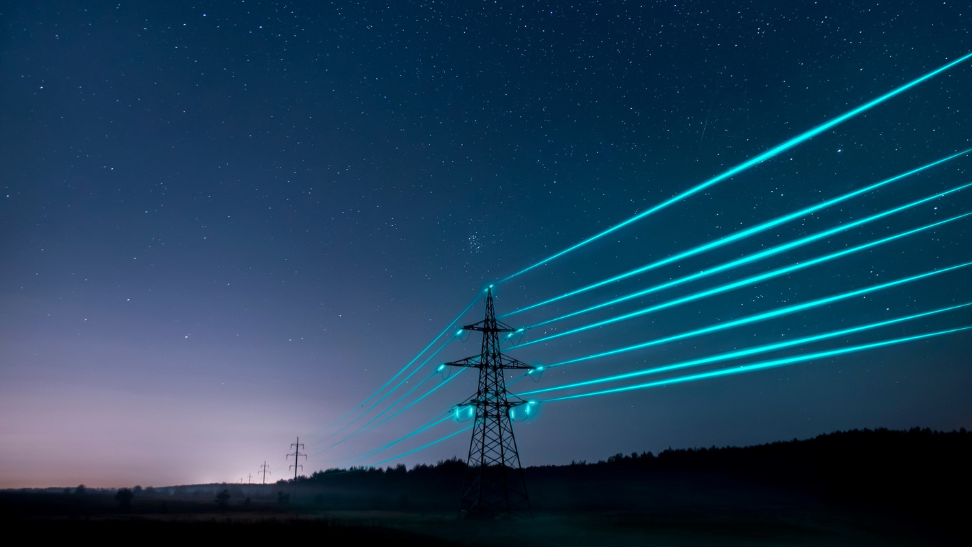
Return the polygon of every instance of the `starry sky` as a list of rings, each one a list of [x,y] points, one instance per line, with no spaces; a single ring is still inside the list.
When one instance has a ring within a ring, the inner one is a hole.
[[[330,449],[384,406],[332,437],[326,427],[366,398],[425,347],[485,286],[582,240],[835,116],[971,51],[965,2],[838,1],[534,2],[172,2],[7,2],[0,10],[0,390],[0,487],[166,485],[246,479],[266,459],[278,479],[289,473],[283,456],[299,434],[310,455],[303,472],[346,465],[350,456],[401,437],[476,391],[473,375],[460,377],[387,423]],[[769,442],[852,428],[919,426],[946,429],[972,426],[972,334],[964,333],[756,373],[552,404],[515,428],[524,465],[596,460],[617,452]],[[898,174],[972,146],[972,67],[969,61],[779,156],[496,288],[498,312],[517,309]],[[549,364],[972,260],[972,221],[968,218],[781,277],[646,316],[510,352],[526,362]],[[970,269],[956,271],[775,320],[546,372],[535,387],[588,379],[971,302]],[[532,324],[972,182],[972,157],[962,157],[740,242],[507,319],[514,326]],[[526,333],[524,341],[971,212],[971,188],[752,265]],[[968,308],[785,352],[789,355],[971,325]],[[478,353],[479,338],[456,339],[402,387],[409,390],[440,362]],[[410,465],[467,453],[465,433],[399,460]],[[447,421],[381,454],[390,458],[465,426]],[[481,300],[460,322],[482,319]],[[434,375],[411,398],[443,381]]]

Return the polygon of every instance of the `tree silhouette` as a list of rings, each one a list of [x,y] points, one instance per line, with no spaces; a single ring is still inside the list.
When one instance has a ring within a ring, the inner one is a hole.
[[[81,484],[75,488],[75,494],[85,494],[86,490],[85,484]]]
[[[114,499],[119,503],[119,507],[123,510],[126,510],[130,508],[132,498],[134,497],[133,491],[127,488],[122,488],[115,494]]]
[[[225,510],[231,496],[226,488],[217,494],[215,501],[217,505],[221,510]]]

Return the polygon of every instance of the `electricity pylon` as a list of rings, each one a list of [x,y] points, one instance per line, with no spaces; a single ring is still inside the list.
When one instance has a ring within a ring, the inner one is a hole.
[[[258,474],[262,474],[262,484],[266,484],[265,482],[267,473],[272,474],[272,472],[268,470],[268,466],[269,467],[266,462],[260,466],[261,470]]]
[[[495,314],[491,286],[487,291],[485,320],[462,328],[465,330],[482,331],[483,337],[481,354],[445,364],[452,366],[479,369],[478,391],[475,397],[454,408],[460,418],[466,413],[474,414],[475,421],[467,461],[467,468],[461,493],[459,517],[474,516],[488,518],[530,511],[529,502],[512,426],[511,411],[514,407],[527,403],[507,391],[505,385],[505,370],[535,368],[501,354],[499,336],[501,332],[515,332],[513,328],[497,320]]]
[[[304,456],[306,461],[307,455],[298,451],[305,446],[303,445],[305,444],[299,443],[299,437],[297,437],[297,442],[291,444],[291,448],[295,448],[295,453],[287,454],[286,457],[295,456],[295,464],[288,466],[293,468],[295,472],[294,479],[296,484],[298,473],[298,468],[302,469],[303,466],[298,464],[299,457]]]

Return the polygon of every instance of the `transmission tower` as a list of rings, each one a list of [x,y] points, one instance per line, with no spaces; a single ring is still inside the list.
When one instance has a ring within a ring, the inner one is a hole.
[[[466,330],[482,331],[483,337],[480,355],[448,363],[449,366],[475,368],[479,370],[478,390],[476,396],[455,407],[457,414],[474,413],[475,419],[467,461],[467,469],[461,493],[459,517],[472,516],[489,518],[504,515],[512,515],[530,510],[529,502],[512,426],[511,408],[527,403],[506,390],[504,373],[509,369],[531,369],[535,368],[500,353],[499,333],[516,330],[496,320],[491,287],[487,291],[485,320],[462,328]]]
[[[299,450],[305,447],[303,443],[299,443],[299,437],[297,437],[297,442],[291,444],[291,448],[295,448],[295,453],[287,454],[286,457],[295,456],[295,464],[288,466],[293,468],[295,472],[294,479],[296,484],[298,473],[298,468],[302,471],[303,466],[298,463],[299,457],[304,456],[306,461],[307,455],[304,453],[300,453]]]
[[[261,471],[257,473],[261,475],[262,475],[262,484],[266,485],[266,475],[268,474],[272,474],[272,472],[268,470],[268,466],[265,460],[265,462],[260,467]]]

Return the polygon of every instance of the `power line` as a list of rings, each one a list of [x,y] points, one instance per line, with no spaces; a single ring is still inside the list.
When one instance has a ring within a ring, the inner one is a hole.
[[[725,292],[776,277],[857,252],[929,229],[956,220],[966,217],[972,213],[966,214],[904,232],[869,243],[768,272],[690,295],[586,325],[516,345],[508,349],[519,348],[546,341],[571,335],[595,328],[642,316],[657,311]]]
[[[438,385],[412,402],[397,411],[383,420],[360,432],[360,434],[370,430],[388,421],[422,400],[461,374],[464,369],[462,369],[443,381]]]
[[[969,153],[972,149],[968,149],[951,155],[865,187],[776,218],[730,235],[695,247],[677,254],[583,287],[504,314],[500,318],[505,318],[601,287],[678,261],[749,237],[838,204],[896,181],[900,180]]]
[[[460,330],[442,345],[401,381],[384,395],[376,401],[371,406],[345,425],[327,437],[313,444],[319,444],[336,435],[372,410],[405,383],[437,354],[454,340],[462,332]],[[332,448],[337,445],[354,436],[364,428],[386,412],[395,405],[398,401],[391,405],[339,441],[329,446],[325,450]]]
[[[359,453],[348,458],[358,458],[347,465],[352,465],[369,458],[405,440],[414,436],[450,419],[452,411],[451,410],[444,413],[439,415],[415,430],[397,439],[378,448]],[[371,465],[378,465],[390,460],[386,460]]]
[[[729,270],[764,259],[863,225],[942,197],[954,192],[960,191],[970,187],[972,183],[955,188],[861,219],[854,221],[808,236],[736,259],[711,268],[623,296],[576,311],[530,325],[527,330],[586,313],[693,281],[721,272]]]
[[[366,404],[374,397],[380,393],[405,371],[454,326],[479,299],[478,294],[449,324],[445,329],[441,332],[420,352],[390,379],[361,403],[341,417],[337,420],[318,431],[322,431],[339,423]],[[321,440],[322,441],[333,436],[348,426],[350,423]],[[361,417],[359,416],[354,419],[356,420]],[[388,396],[389,392],[382,399]]]
[[[707,327],[686,332],[633,345],[576,358],[549,365],[545,368],[552,368],[624,353],[688,338],[775,318],[878,291],[970,266],[972,262],[960,264],[872,286],[773,310],[722,323],[718,323]]]
[[[661,380],[653,382],[622,387],[612,389],[578,394],[537,401],[543,403],[589,397],[651,388],[712,378],[739,374],[794,364],[807,361],[862,351],[955,333],[972,329],[972,325],[959,328],[900,338],[873,343],[804,355],[793,356],[697,374]]]
[[[503,283],[535,268],[558,258],[664,208],[744,171],[808,140],[874,107],[922,82],[935,76],[972,57],[972,52],[933,71],[927,73],[866,103],[784,142],[744,162],[655,206],[613,226],[566,249],[548,257],[503,279],[498,283]]]
[[[730,360],[816,342],[875,329],[968,307],[972,302],[892,319],[781,342],[744,349],[658,367],[568,384],[538,389],[518,393],[517,396],[527,396],[569,389],[573,389],[605,383],[618,381],[712,364],[717,362]]]
[[[425,449],[473,428],[475,426],[471,425],[462,429],[419,447],[397,455],[391,458],[377,462],[370,465],[375,466],[384,464],[402,457],[404,457]]]

